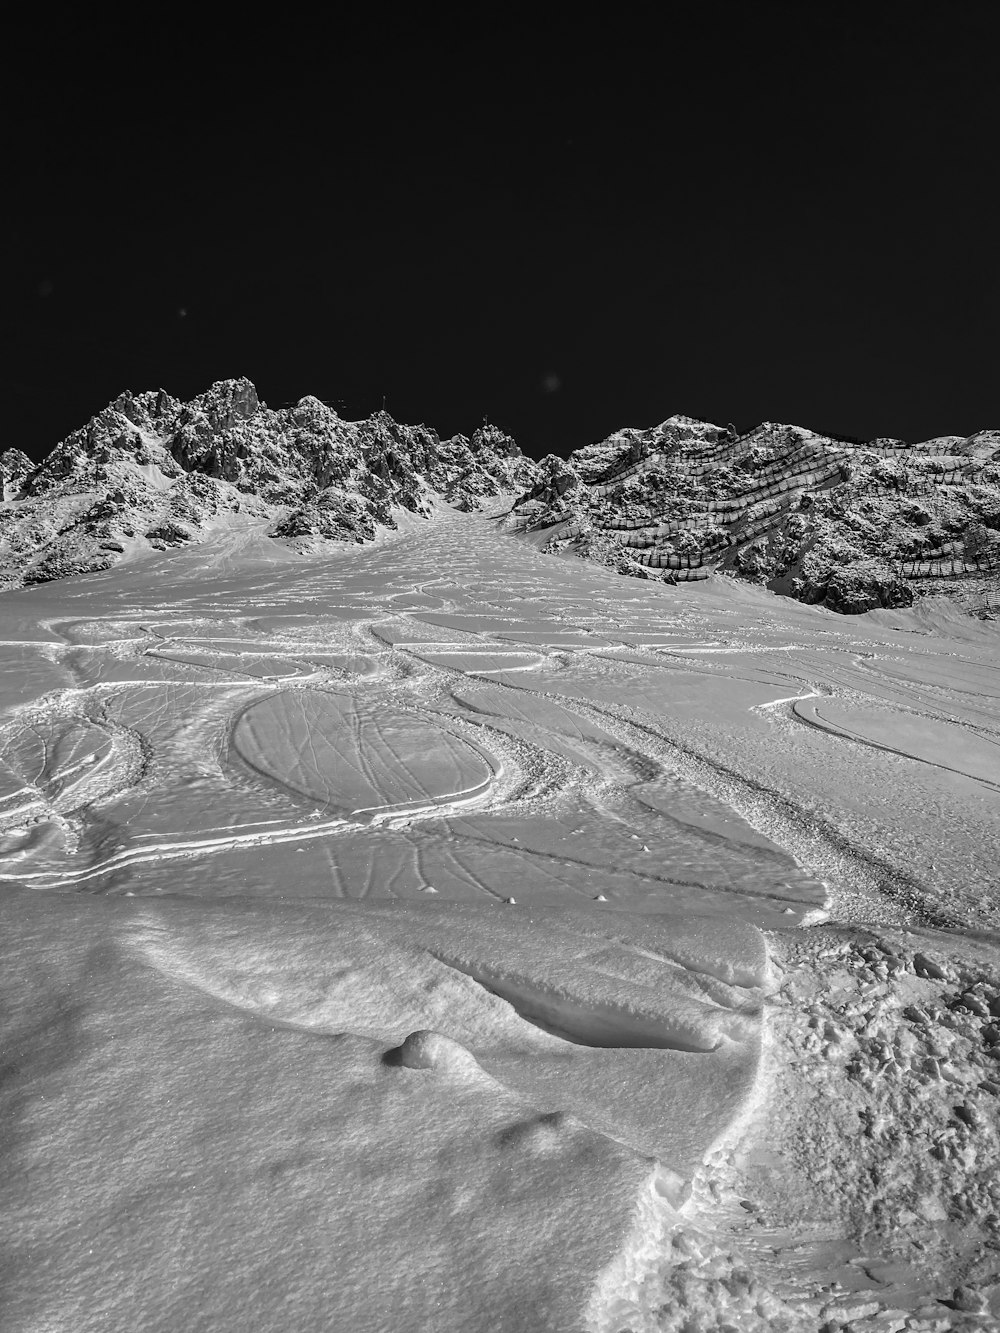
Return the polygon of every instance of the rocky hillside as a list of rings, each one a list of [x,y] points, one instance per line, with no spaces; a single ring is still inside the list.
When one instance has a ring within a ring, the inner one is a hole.
[[[329,540],[367,541],[380,527],[393,528],[400,508],[426,516],[437,498],[468,510],[501,493],[521,493],[537,479],[537,465],[524,457],[512,439],[492,425],[443,441],[428,427],[400,425],[383,411],[361,422],[345,421],[317,398],[305,397],[294,406],[274,412],[261,402],[252,383],[243,379],[221,381],[187,404],[163,392],[125,393],[55,448],[38,467],[16,448],[0,453],[0,588],[11,588],[105,568],[147,551],[198,541],[222,527],[255,524],[276,540],[307,548]]]
[[[1000,609],[1000,431],[982,431],[968,438],[943,437],[912,445],[891,438],[864,442],[827,436],[797,427],[764,423],[747,434],[678,415],[649,430],[623,430],[564,459],[543,458],[538,482],[517,504],[505,523],[549,551],[588,558],[632,575],[661,577],[670,582],[704,579],[720,570],[806,601],[847,613],[912,604],[915,594],[945,588],[959,594],[973,610]]]

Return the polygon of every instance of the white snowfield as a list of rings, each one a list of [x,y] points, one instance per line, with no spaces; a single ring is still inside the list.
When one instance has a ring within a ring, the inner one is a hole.
[[[537,553],[475,516],[440,510],[431,522],[367,548],[303,557],[247,532],[0,598],[0,1327],[6,1333],[471,1332],[994,1328],[1000,1309],[996,1114],[1000,1069],[997,867],[1000,863],[1000,636],[994,626],[928,608],[845,619],[721,579],[676,589]]]

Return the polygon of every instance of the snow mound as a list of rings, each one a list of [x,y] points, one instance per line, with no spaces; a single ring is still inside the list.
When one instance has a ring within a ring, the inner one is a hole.
[[[483,1076],[480,1067],[472,1054],[458,1042],[442,1034],[429,1030],[419,1030],[410,1034],[396,1051],[390,1053],[399,1064],[407,1068],[431,1070],[463,1081]]]
[[[135,948],[137,937],[198,940],[213,914],[181,902],[155,904],[3,891],[2,1036],[8,1063],[0,1096],[4,1125],[5,1327],[168,1333],[177,1328],[240,1330],[337,1328],[452,1333],[516,1333],[527,1328],[577,1329],[596,1274],[612,1261],[629,1228],[635,1196],[652,1169],[646,1157],[487,1078],[428,1077],[427,1071],[385,1061],[385,1040],[302,1030],[223,1006],[202,987],[151,965]],[[308,912],[270,923],[291,953],[330,943]],[[435,1049],[453,1075],[459,1044],[442,1036]],[[268,924],[243,917],[243,945]]]

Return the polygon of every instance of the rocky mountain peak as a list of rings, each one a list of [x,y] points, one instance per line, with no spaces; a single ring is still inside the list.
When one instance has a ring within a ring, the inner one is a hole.
[[[122,394],[57,446],[37,468],[13,449],[2,463],[5,502],[0,510],[0,585],[8,587],[108,567],[126,555],[202,539],[210,528],[239,519],[259,522],[274,539],[306,543],[371,539],[379,527],[395,527],[394,512],[401,508],[427,515],[438,497],[470,509],[503,492],[520,493],[534,480],[535,466],[497,427],[481,428],[470,442],[461,436],[445,442],[430,427],[404,425],[382,410],[359,422],[348,422],[316,397],[304,397],[292,407],[273,412],[246,378],[221,380],[186,404],[162,390]]]
[[[242,422],[251,420],[263,406],[258,397],[255,386],[246,378],[219,380],[202,394],[195,398],[190,406],[193,411],[203,413],[215,431],[221,432],[233,429]]]
[[[129,391],[122,393],[109,406],[128,419],[136,426],[154,435],[164,431],[180,410],[180,402],[161,389],[135,395]]]
[[[335,422],[339,422],[340,418],[334,409],[312,395],[305,395],[295,405],[288,410],[289,419],[296,425],[303,427],[328,426]]]
[[[471,440],[471,449],[475,455],[487,455],[492,454],[504,457],[521,458],[521,452],[514,439],[494,424],[485,423],[474,431]]]

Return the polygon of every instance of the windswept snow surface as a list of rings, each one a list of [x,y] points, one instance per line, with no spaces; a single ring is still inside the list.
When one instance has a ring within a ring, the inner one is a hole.
[[[673,588],[538,554],[477,517],[441,511],[424,528],[323,559],[273,554],[249,532],[0,598],[0,878],[1,1326],[12,1333],[157,1330],[646,1331],[993,1328],[1000,1310],[996,1109],[1000,1080],[997,866],[1000,862],[1000,637],[991,626],[909,612],[847,620],[721,580]]]

